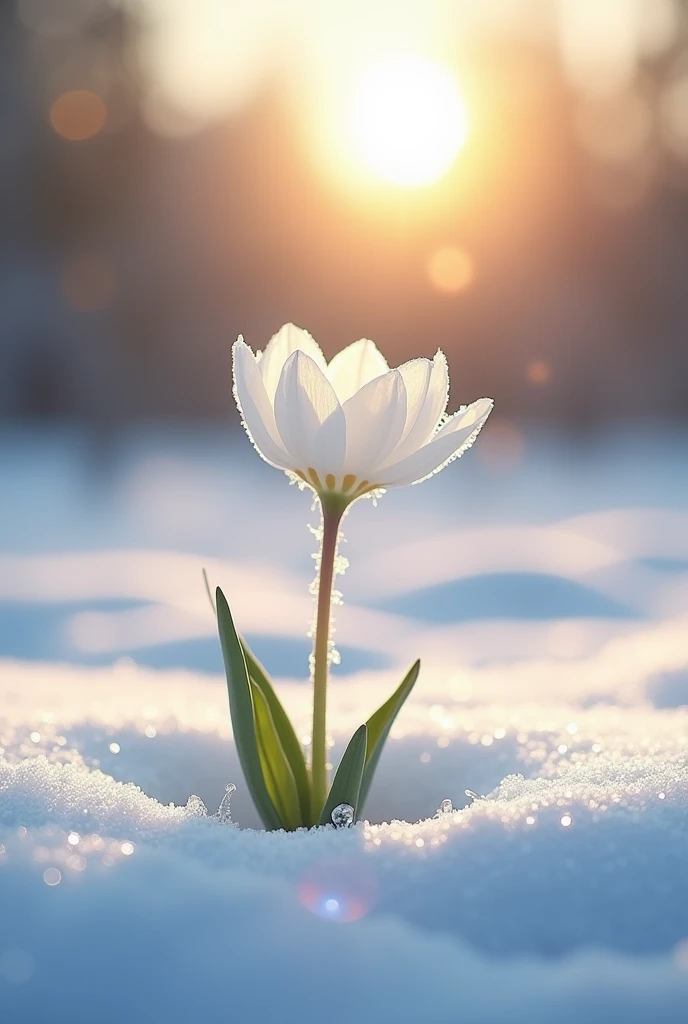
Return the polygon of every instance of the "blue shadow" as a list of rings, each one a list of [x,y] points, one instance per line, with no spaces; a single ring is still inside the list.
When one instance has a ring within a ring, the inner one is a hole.
[[[111,664],[124,657],[131,657],[137,664],[156,669],[178,668],[213,674],[223,674],[223,663],[218,639],[214,637],[186,639],[135,649],[123,648],[101,654],[74,650],[66,637],[65,624],[69,616],[84,611],[100,612],[117,611],[143,606],[142,602],[119,600],[50,604],[37,603],[33,604],[0,603],[0,657],[28,661],[67,661],[78,664],[99,666]],[[305,636],[299,639],[260,635],[250,635],[246,637],[255,654],[272,675],[308,680],[311,643]],[[385,656],[352,647],[339,647],[342,658],[342,671],[349,673],[369,669],[386,668],[389,663]]]
[[[376,604],[382,609],[431,623],[447,623],[491,619],[541,620],[576,618],[603,618],[624,619],[635,618],[636,614],[631,608],[604,596],[578,582],[552,575],[529,573],[498,573],[455,580],[386,599]]]

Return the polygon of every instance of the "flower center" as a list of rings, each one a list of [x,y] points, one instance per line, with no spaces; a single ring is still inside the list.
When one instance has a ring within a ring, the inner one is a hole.
[[[378,489],[383,485],[372,483],[367,480],[359,480],[356,475],[350,473],[339,476],[331,473],[326,474],[324,481],[313,467],[309,467],[305,472],[297,470],[296,475],[307,484],[315,489],[320,496],[339,495],[351,501],[369,491]]]

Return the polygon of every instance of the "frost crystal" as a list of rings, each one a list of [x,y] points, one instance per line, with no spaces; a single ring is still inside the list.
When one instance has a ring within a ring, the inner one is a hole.
[[[314,598],[315,610],[307,632],[307,638],[315,641],[317,616],[317,601],[319,593],[319,582],[322,552],[323,527],[322,522],[317,528],[309,524],[308,529],[318,541],[318,551],[312,554],[315,565],[315,577],[309,585],[309,593]],[[341,654],[336,649],[333,637],[335,632],[334,617],[331,611],[329,623],[328,650],[328,665],[339,665],[341,661]],[[340,530],[337,536],[337,547],[334,558],[334,577],[344,574],[349,565],[348,559],[338,553],[339,545],[345,541],[343,534]],[[343,596],[341,591],[333,587],[331,594],[331,608],[343,605]],[[309,656],[309,667],[311,682],[313,678],[315,664],[314,647]],[[342,519],[347,515],[345,510]]]
[[[189,797],[185,808],[189,817],[202,817],[207,816],[207,808],[201,798],[194,794]]]
[[[225,793],[220,804],[216,817],[222,825],[233,825],[231,813],[231,796],[236,790],[235,784],[228,784],[225,789]]]

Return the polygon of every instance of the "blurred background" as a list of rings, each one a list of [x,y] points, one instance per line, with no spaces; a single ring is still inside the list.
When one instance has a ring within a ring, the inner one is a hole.
[[[284,674],[306,674],[312,539],[302,527],[309,506],[251,452],[230,399],[230,344],[240,332],[258,350],[286,320],[308,328],[329,356],[358,337],[373,337],[392,364],[443,348],[450,360],[453,408],[487,394],[497,408],[474,450],[439,478],[351,516],[352,560],[340,635],[349,672],[397,664],[428,628],[445,661],[580,656],[645,620],[667,620],[688,608],[686,429],[688,410],[688,2],[676,0],[316,0],[0,0],[0,651],[7,656],[107,663],[129,655],[149,665],[221,670],[199,574],[204,560],[233,593],[241,622],[271,666]],[[445,550],[407,552],[420,530],[441,533]],[[375,565],[397,581],[381,591]]]
[[[74,420],[101,430],[136,419],[228,420],[228,346],[239,332],[257,349],[288,319],[309,328],[329,356],[350,340],[371,335],[393,363],[442,347],[448,353],[460,402],[490,393],[502,418],[544,418],[579,428],[610,418],[683,417],[688,411],[686,252],[688,248],[688,5],[681,0],[354,0],[345,5],[297,0],[1,0],[0,413],[4,418]]]

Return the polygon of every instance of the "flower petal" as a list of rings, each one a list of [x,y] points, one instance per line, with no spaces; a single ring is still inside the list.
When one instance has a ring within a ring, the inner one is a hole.
[[[413,360],[399,368],[404,377],[408,392],[417,395],[415,407],[415,418],[408,414],[406,428],[398,445],[388,458],[386,464],[391,465],[411,455],[431,439],[447,406],[449,382],[446,357],[439,349],[433,360]],[[424,363],[430,369],[424,396],[422,390],[423,384],[418,371],[413,365],[420,362]]]
[[[405,426],[407,401],[403,379],[398,370],[392,370],[368,383],[343,404],[343,408],[346,419],[346,448],[345,471],[373,482],[377,467],[381,465],[396,446]]]
[[[449,462],[458,457],[472,444],[487,418],[493,406],[492,400],[484,398],[457,412],[427,444],[400,461],[386,467],[379,473],[381,485],[387,487],[403,486],[421,481],[441,470]]]
[[[417,433],[415,429],[419,416],[423,411],[430,382],[433,365],[432,361],[419,357],[404,364],[398,368],[405,385],[407,396],[407,410],[406,421],[402,435],[397,445],[386,461],[396,461],[415,450],[418,446],[415,442],[415,437]]]
[[[327,373],[339,399],[342,404],[366,384],[389,370],[388,364],[373,342],[367,339],[362,339],[349,345],[334,356],[328,366]]]
[[[331,445],[335,445],[336,430],[329,424],[330,418],[338,411],[343,416],[333,388],[322,371],[310,356],[297,349],[289,357],[283,367],[275,395],[275,417],[280,436],[288,452],[296,459],[298,467],[303,471],[311,467],[318,468],[315,464],[321,449],[326,452]],[[327,423],[327,428],[320,441],[316,443],[322,426]],[[327,467],[327,472],[335,472],[339,470]],[[340,420],[342,438],[344,434],[343,425]]]
[[[336,476],[341,473],[343,467],[346,449],[346,419],[342,408],[338,403],[336,408],[324,422],[319,429],[315,439],[314,468],[322,476],[332,473]]]
[[[269,398],[273,402],[283,367],[290,355],[297,350],[303,351],[319,366],[321,370],[326,371],[326,362],[319,346],[308,332],[288,322],[273,337],[268,344],[264,352],[258,356],[263,381]]]
[[[273,409],[266,392],[257,360],[250,348],[240,336],[233,346],[234,397],[242,417],[242,421],[250,440],[264,459],[279,469],[295,469],[280,440],[275,421]]]

